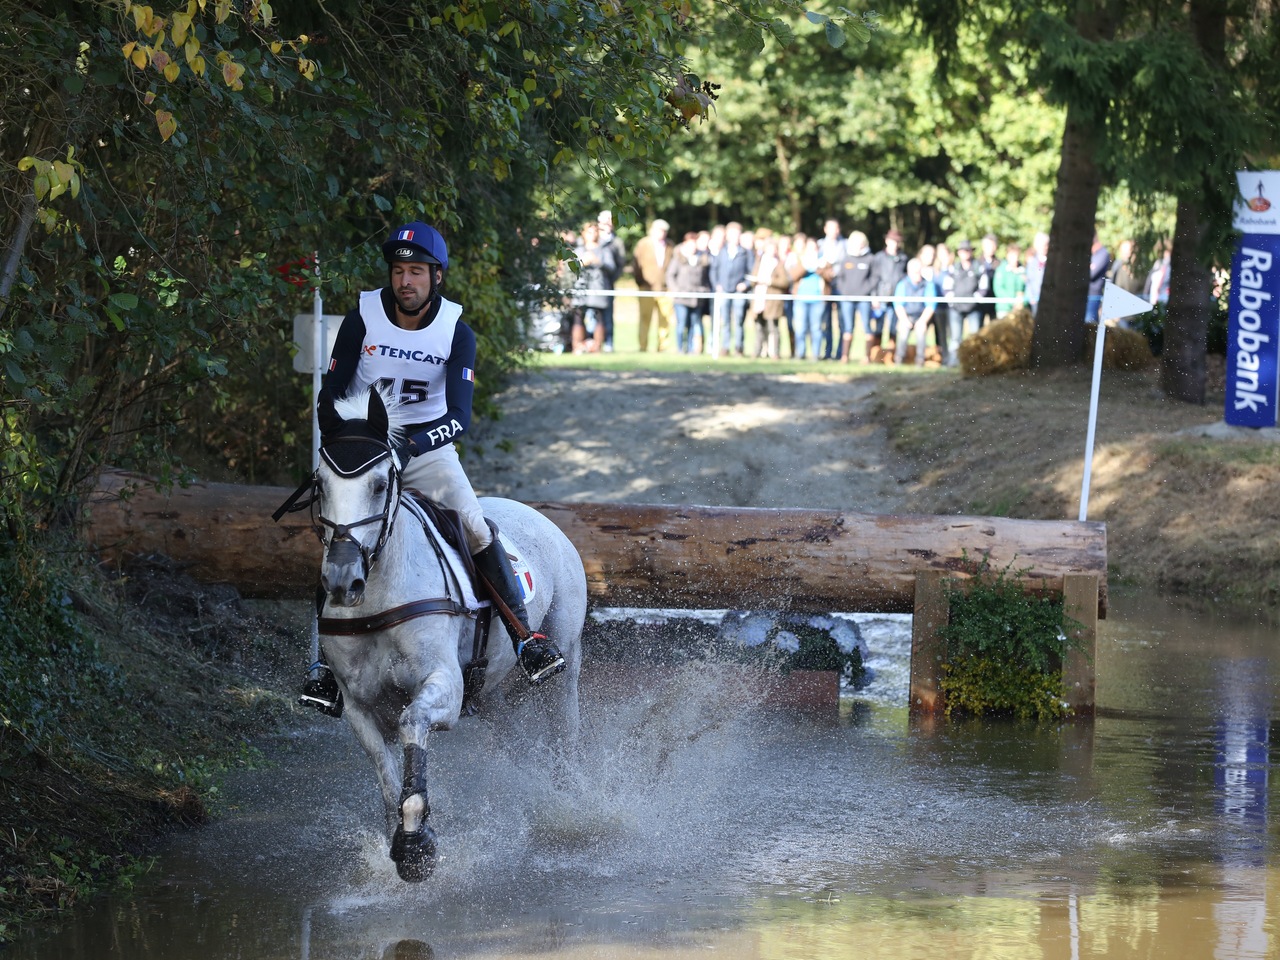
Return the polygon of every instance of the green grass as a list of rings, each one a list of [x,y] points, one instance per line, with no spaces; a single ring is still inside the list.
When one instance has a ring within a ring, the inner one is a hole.
[[[1236,464],[1248,466],[1280,466],[1280,443],[1254,442],[1225,442],[1207,439],[1176,439],[1163,442],[1158,447],[1161,456],[1179,456],[1196,462],[1218,464]]]

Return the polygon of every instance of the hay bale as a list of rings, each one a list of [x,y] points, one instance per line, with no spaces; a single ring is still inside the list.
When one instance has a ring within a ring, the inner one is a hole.
[[[959,347],[959,361],[964,376],[982,376],[1025,368],[1029,365],[1034,321],[1029,309],[1023,307],[1011,312],[1003,318],[988,324],[980,331],[963,339]]]
[[[894,351],[892,348],[886,349],[874,344],[870,349],[869,364],[895,365]],[[938,368],[943,365],[943,357],[939,349],[933,344],[928,344],[925,351],[925,367]],[[916,349],[914,344],[907,346],[903,366],[915,365]]]
[[[1027,368],[1030,362],[1034,319],[1026,307],[1014,311],[1003,318],[987,325],[980,331],[965,338],[959,346],[959,359],[964,376],[981,376]],[[1109,325],[1104,345],[1104,367],[1108,369],[1139,370],[1148,368],[1154,361],[1147,338],[1139,332]],[[1084,345],[1081,360],[1091,365],[1096,341],[1096,327],[1088,324],[1085,328]]]
[[[1136,331],[1109,325],[1104,342],[1103,365],[1105,369],[1130,370],[1141,370],[1150,367],[1155,359],[1151,351],[1149,342],[1144,335]],[[1092,364],[1096,341],[1096,326],[1090,325],[1085,328],[1085,340],[1082,358],[1087,364]]]

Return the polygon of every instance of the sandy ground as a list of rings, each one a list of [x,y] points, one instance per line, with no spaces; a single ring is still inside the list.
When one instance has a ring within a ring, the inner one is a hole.
[[[516,499],[821,508],[880,513],[972,514],[1040,519],[1076,519],[1079,507],[1089,396],[1089,372],[1081,368],[1047,375],[1015,374],[973,379],[952,376],[869,373],[851,378],[819,371],[788,375],[721,372],[656,373],[547,368],[521,374],[498,399],[504,417],[478,426],[465,463],[479,493]],[[1280,605],[1280,442],[1251,430],[1235,435],[1205,428],[1222,420],[1221,392],[1202,407],[1170,401],[1161,394],[1154,372],[1108,373],[1104,378],[1088,519],[1107,522],[1112,579],[1272,606]]]
[[[479,428],[465,464],[478,493],[519,499],[767,507],[813,507],[890,513],[903,506],[900,461],[891,451],[885,428],[870,417],[876,382],[810,375],[709,374],[546,369],[524,374],[498,398],[504,416]]]

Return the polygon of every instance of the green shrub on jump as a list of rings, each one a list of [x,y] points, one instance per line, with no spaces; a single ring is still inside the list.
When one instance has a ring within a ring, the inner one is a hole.
[[[1062,660],[1071,645],[1074,622],[1065,616],[1063,600],[1027,594],[1007,568],[993,574],[985,560],[967,589],[949,588],[949,620],[940,632],[946,644],[946,656],[941,683],[947,714],[1008,716],[1023,720],[1051,721],[1061,719],[1069,713],[1062,676]]]

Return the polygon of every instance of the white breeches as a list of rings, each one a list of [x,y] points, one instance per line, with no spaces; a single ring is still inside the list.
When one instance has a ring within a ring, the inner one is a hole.
[[[402,474],[402,487],[416,489],[428,498],[447,508],[457,511],[460,516],[471,554],[477,554],[492,542],[492,535],[472,487],[461,464],[455,447],[451,443],[412,458]]]

